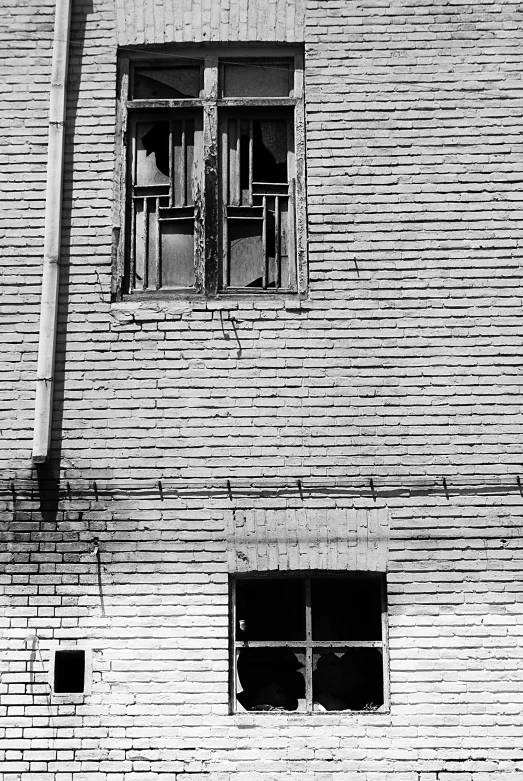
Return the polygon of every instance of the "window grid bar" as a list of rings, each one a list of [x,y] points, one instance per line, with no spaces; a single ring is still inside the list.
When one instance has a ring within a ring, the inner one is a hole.
[[[263,289],[266,289],[268,284],[268,266],[267,243],[267,200],[265,194],[262,201],[263,205],[262,239],[262,254],[263,258],[262,281],[262,285]]]
[[[280,197],[276,194],[275,199],[275,271],[276,275],[275,286],[278,290],[281,286],[281,260],[280,253],[281,247],[280,224]]]
[[[132,239],[130,243],[129,279],[129,287],[131,292],[135,289],[136,285],[136,210],[136,201],[133,197],[131,200],[131,215],[130,219],[131,221]]]
[[[155,201],[156,215],[156,224],[155,247],[155,289],[158,290],[161,286],[162,265],[161,254],[160,218],[159,213],[160,200],[158,196]]]
[[[150,198],[144,198],[144,206],[143,210],[144,216],[144,223],[143,240],[144,248],[143,252],[144,264],[142,285],[142,289],[145,290],[148,288],[149,276],[149,258],[148,254],[149,238],[149,208]]]
[[[174,176],[174,145],[173,120],[170,120],[169,123],[169,206],[172,207],[174,206],[174,190],[173,186]]]

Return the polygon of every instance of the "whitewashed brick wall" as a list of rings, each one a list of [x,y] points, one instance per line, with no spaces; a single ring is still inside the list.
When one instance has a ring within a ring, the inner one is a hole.
[[[523,15],[518,3],[357,2],[308,0],[306,6],[236,3],[197,6],[212,40],[305,41],[310,291],[308,301],[228,301],[134,308],[110,302],[117,43],[163,42],[169,31],[160,14],[172,14],[172,41],[198,41],[196,27],[185,23],[190,6],[150,6],[139,28],[145,6],[97,0],[73,5],[67,123],[62,276],[52,465],[37,475],[30,461],[40,286],[53,3],[4,2],[0,11],[0,122],[3,130],[2,311],[0,349],[1,591],[0,777],[5,781],[289,781],[513,781],[522,776],[522,491],[516,479],[521,462],[521,235]],[[289,568],[293,547],[308,534],[321,542],[305,549],[312,566],[385,568],[388,581],[391,713],[228,715],[228,576],[239,551],[257,568],[270,558],[279,529],[292,551],[277,564]],[[82,704],[56,702],[48,690],[49,649],[59,640],[92,649],[92,691]],[[264,519],[259,539],[247,540],[244,526],[254,514]],[[344,539],[332,559],[324,540]],[[92,553],[94,536],[100,540],[100,567]]]

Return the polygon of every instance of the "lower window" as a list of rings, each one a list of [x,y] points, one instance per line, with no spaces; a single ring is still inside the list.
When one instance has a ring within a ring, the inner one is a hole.
[[[284,576],[242,576],[231,580],[231,663],[231,711],[293,711],[304,712],[347,711],[376,711],[386,705],[386,593],[384,576],[364,573],[310,573],[305,575],[290,573]]]

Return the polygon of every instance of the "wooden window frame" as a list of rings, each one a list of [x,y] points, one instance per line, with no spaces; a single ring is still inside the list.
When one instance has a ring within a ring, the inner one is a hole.
[[[264,572],[242,573],[230,577],[229,584],[230,621],[229,626],[229,710],[229,714],[258,715],[281,713],[306,715],[345,714],[359,714],[386,713],[390,711],[390,693],[387,586],[385,574],[374,572],[290,571],[285,573],[277,572]],[[315,710],[313,706],[312,678],[313,668],[313,654],[315,648],[377,648],[381,650],[383,665],[383,704],[375,710],[353,710],[349,709],[325,711]],[[381,640],[365,641],[350,641],[312,640],[312,614],[311,581],[318,578],[325,579],[362,580],[379,579],[381,594]],[[255,711],[238,708],[237,696],[237,659],[240,651],[245,648],[282,648],[290,648],[305,649],[305,684],[306,704],[305,711],[289,711],[285,710]],[[241,580],[264,580],[285,578],[303,580],[305,591],[305,638],[301,640],[255,641],[236,639],[236,583]]]
[[[116,136],[115,206],[113,216],[113,301],[159,298],[213,298],[217,296],[251,297],[268,296],[289,296],[306,297],[308,284],[306,244],[305,149],[304,123],[303,53],[294,47],[280,46],[276,47],[250,47],[248,56],[245,49],[228,47],[198,49],[181,47],[156,49],[146,56],[143,51],[127,51],[119,59],[119,87]],[[221,116],[226,112],[253,110],[269,111],[286,109],[293,118],[294,137],[293,164],[293,227],[295,282],[292,288],[231,288],[223,286],[224,209],[222,195],[222,144],[220,140]],[[131,125],[135,116],[157,115],[161,112],[172,117],[176,110],[201,111],[203,130],[203,143],[201,167],[196,176],[198,183],[195,193],[195,285],[190,288],[151,289],[137,290],[131,287],[131,246],[134,240],[131,225],[131,178],[129,172],[132,161]],[[223,81],[223,66],[230,62],[249,63],[272,60],[289,61],[292,86],[289,97],[223,97],[220,92]],[[193,63],[201,63],[201,89],[198,97],[173,99],[133,99],[130,90],[136,68],[161,65]]]

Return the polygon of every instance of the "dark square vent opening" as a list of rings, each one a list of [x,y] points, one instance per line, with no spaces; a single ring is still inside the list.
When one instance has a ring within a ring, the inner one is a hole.
[[[81,650],[57,650],[55,654],[54,681],[54,693],[84,693],[85,666],[85,651]]]

